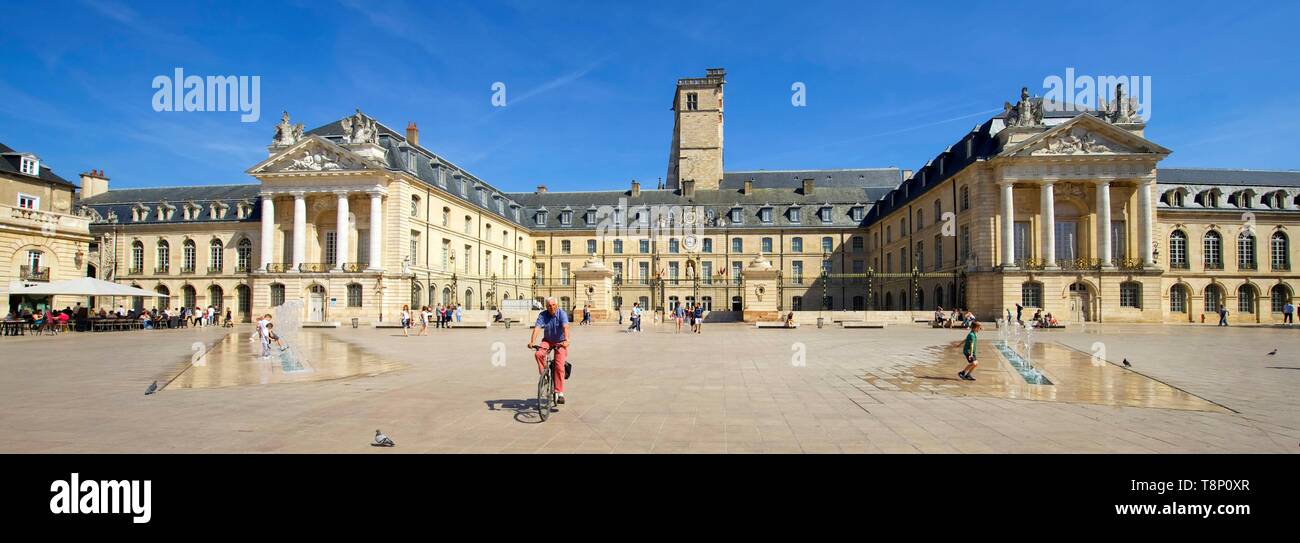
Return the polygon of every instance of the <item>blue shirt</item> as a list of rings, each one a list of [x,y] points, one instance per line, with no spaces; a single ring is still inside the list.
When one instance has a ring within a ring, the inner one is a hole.
[[[540,313],[535,324],[544,331],[543,336],[543,341],[553,344],[563,341],[565,338],[564,326],[568,325],[570,321],[564,310],[557,308],[554,315],[545,310]]]

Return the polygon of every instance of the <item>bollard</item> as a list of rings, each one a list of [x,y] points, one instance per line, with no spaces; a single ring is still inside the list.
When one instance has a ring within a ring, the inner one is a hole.
[[[359,319],[354,317],[355,318],[351,318],[351,327],[355,329],[359,327]]]
[[[817,320],[817,328],[819,329],[823,328],[824,322],[824,318],[822,317],[818,317]]]
[[[510,329],[511,325],[511,320],[507,319],[505,321],[505,327],[506,329]]]

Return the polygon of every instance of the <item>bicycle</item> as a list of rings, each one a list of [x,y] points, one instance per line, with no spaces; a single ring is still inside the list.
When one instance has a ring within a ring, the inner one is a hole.
[[[548,419],[551,412],[555,405],[554,396],[555,393],[553,372],[560,371],[556,364],[555,358],[556,350],[553,346],[547,354],[546,366],[552,371],[543,371],[539,377],[537,393],[537,408],[540,418],[544,422]],[[540,350],[540,345],[532,346],[533,350]]]

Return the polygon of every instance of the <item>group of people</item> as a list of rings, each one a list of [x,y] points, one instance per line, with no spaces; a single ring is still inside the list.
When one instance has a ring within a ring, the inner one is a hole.
[[[705,312],[702,304],[697,303],[692,305],[685,304],[676,306],[673,311],[673,317],[675,321],[676,327],[675,333],[680,333],[684,321],[690,325],[690,332],[698,334],[702,333],[703,316]]]
[[[225,309],[224,318],[219,314],[220,310],[215,306],[173,309],[142,308],[138,310],[120,305],[115,309],[102,307],[96,310],[78,304],[75,308],[70,306],[60,310],[50,310],[24,308],[16,312],[9,312],[4,320],[12,322],[19,321],[27,323],[36,332],[56,332],[71,323],[79,331],[92,330],[91,322],[96,319],[115,319],[140,322],[139,327],[145,329],[176,326],[217,326],[234,327],[233,311],[229,308]]]
[[[421,306],[417,312],[412,312],[409,305],[403,305],[400,315],[400,322],[404,337],[410,335],[409,330],[418,322],[421,329],[417,332],[417,336],[427,335],[430,323],[433,323],[436,328],[450,328],[450,322],[461,322],[463,317],[463,306],[458,304],[449,304],[445,305],[439,304],[435,307]]]
[[[591,306],[589,305],[584,305],[579,312],[578,306],[574,306],[572,315],[581,315],[580,326],[587,326],[593,324]]]
[[[932,324],[934,327],[950,328],[959,327],[969,329],[978,322],[974,312],[964,309],[954,308],[949,315],[942,306],[936,306]]]
[[[280,337],[275,333],[272,314],[264,314],[256,323],[256,331],[251,340],[259,341],[261,345],[261,357],[264,359],[270,358],[272,354],[271,348],[274,344],[279,347],[282,352],[285,349],[285,345]]]

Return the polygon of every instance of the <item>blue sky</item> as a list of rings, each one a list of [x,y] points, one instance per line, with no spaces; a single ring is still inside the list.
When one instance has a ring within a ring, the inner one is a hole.
[[[1300,8],[1296,3],[1095,2],[714,2],[563,2],[274,1],[174,2],[76,1],[4,2],[9,23],[0,38],[0,143],[36,153],[66,179],[90,168],[104,169],[117,188],[253,182],[243,171],[263,159],[281,109],[311,129],[360,109],[397,130],[416,120],[422,144],[504,190],[622,188],[633,177],[651,184],[664,175],[672,125],[670,107],[674,80],[723,66],[726,70],[726,170],[879,167],[917,168],[1028,87],[1042,95],[1044,78],[1072,68],[1085,75],[1146,75],[1152,77],[1152,117],[1146,136],[1175,151],[1162,165],[1300,170],[1300,34],[1294,31]],[[193,75],[260,75],[261,120],[242,124],[233,112],[154,112],[152,80],[178,67]],[[491,85],[506,83],[507,108],[491,106]],[[807,107],[790,106],[793,82],[807,87]]]

